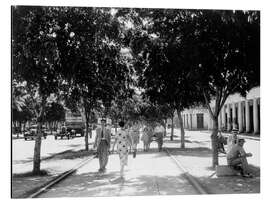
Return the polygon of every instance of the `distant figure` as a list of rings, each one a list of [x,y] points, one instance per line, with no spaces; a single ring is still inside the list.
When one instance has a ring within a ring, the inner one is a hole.
[[[231,136],[230,134],[227,140],[227,154],[229,150],[230,151],[233,146],[237,144],[237,138],[238,140],[237,136],[237,132],[239,132],[235,129],[233,129],[232,132]]]
[[[119,155],[120,161],[120,178],[124,178],[124,166],[127,166],[128,161],[128,157],[129,149],[128,145],[132,146],[132,143],[130,143],[130,140],[132,140],[130,137],[129,133],[127,131],[124,127],[125,123],[123,121],[119,122],[120,129],[117,133],[117,135],[116,135],[114,144],[112,148],[112,152],[114,151],[114,147],[116,143],[117,145],[117,151]]]
[[[237,170],[240,170],[242,176],[245,177],[252,177],[252,173],[251,175],[248,171],[248,166],[247,157],[251,157],[253,155],[250,153],[246,153],[243,147],[245,140],[243,139],[239,139],[237,143],[238,144],[233,145],[231,149],[227,152],[227,161],[228,165],[232,167]]]
[[[137,147],[138,144],[140,139],[140,127],[138,123],[136,121],[129,130],[129,133],[132,140],[133,146],[133,155],[134,159],[136,157]]]
[[[97,149],[97,155],[99,159],[99,166],[100,164],[99,172],[105,172],[107,163],[108,163],[108,159],[110,146],[111,136],[110,130],[105,127],[106,123],[106,118],[102,118],[104,119],[101,119],[101,127],[98,127],[96,130],[96,135],[94,145],[94,149]]]
[[[224,147],[224,144],[226,144],[226,139],[221,133],[221,131],[219,131],[218,134],[218,151],[222,153],[226,154]]]
[[[143,142],[143,149],[144,151],[148,151],[150,147],[151,140],[153,135],[153,131],[151,127],[145,127],[143,130],[142,136],[141,139]]]
[[[155,140],[156,140],[158,144],[158,147],[159,153],[162,149],[163,141],[164,133],[165,135],[165,130],[163,126],[159,125],[157,125],[154,129],[154,134]]]

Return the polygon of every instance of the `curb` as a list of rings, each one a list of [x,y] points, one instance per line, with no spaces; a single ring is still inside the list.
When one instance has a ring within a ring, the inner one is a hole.
[[[53,186],[60,182],[66,178],[70,175],[74,173],[75,171],[83,166],[94,159],[93,155],[92,157],[88,158],[75,166],[71,169],[62,173],[52,180],[46,183],[45,184],[45,185],[40,188],[35,192],[31,194],[24,198],[35,198],[37,197]]]
[[[254,137],[249,136],[245,135],[238,134],[237,136],[240,138],[248,139],[258,141],[260,141],[260,138]],[[227,133],[223,133],[222,135],[226,136],[227,137],[231,134]]]
[[[183,173],[188,180],[200,194],[209,194],[200,184],[193,176],[189,174],[189,173],[180,163],[169,151],[166,147],[166,151],[169,155],[176,163],[179,168],[183,171]]]
[[[242,138],[247,139],[258,141],[260,141],[261,138],[259,137],[248,135],[241,134],[237,134],[237,136]],[[227,136],[228,136],[232,133],[223,132],[222,131],[222,135]],[[211,134],[211,131],[199,131],[203,133],[207,133]]]

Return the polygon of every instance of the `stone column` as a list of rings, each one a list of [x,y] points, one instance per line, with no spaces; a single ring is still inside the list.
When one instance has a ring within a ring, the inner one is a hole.
[[[188,114],[187,112],[186,117],[186,128],[189,129]]]
[[[253,119],[254,133],[258,133],[259,132],[259,128],[258,115],[258,107],[257,98],[253,99]]]
[[[231,121],[230,110],[230,106],[231,105],[227,104],[227,130],[230,131],[231,129]]]
[[[250,132],[250,113],[248,100],[245,100],[245,110],[246,116],[245,114],[246,120],[246,132]]]
[[[184,130],[186,127],[185,116],[184,112],[182,116],[183,124]]]
[[[190,114],[190,128],[192,131],[192,114]]]
[[[238,126],[239,132],[243,132],[243,128],[242,117],[242,105],[241,100],[238,104]]]
[[[237,128],[236,121],[236,108],[235,103],[232,103],[232,123],[233,127],[232,125],[233,129],[235,129]]]

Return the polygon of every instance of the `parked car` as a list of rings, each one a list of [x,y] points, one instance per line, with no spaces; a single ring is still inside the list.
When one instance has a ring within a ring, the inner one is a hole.
[[[73,130],[69,130],[66,126],[63,126],[61,129],[61,131],[56,133],[55,135],[55,139],[56,141],[59,136],[61,140],[62,139],[65,137],[68,139],[71,139],[69,138],[73,139],[74,137],[74,132],[71,131]]]
[[[25,140],[34,140],[37,135],[37,125],[31,125],[33,126],[29,126],[31,127],[25,132],[24,137]],[[42,127],[42,136],[45,140],[47,137],[47,133],[45,132],[45,128]]]

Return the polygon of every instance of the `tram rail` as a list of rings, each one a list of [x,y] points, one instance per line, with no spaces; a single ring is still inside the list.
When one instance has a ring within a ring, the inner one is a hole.
[[[91,162],[94,158],[94,156],[91,156],[91,157],[84,160],[77,165],[71,169],[66,171],[55,178],[36,191],[31,194],[26,197],[28,198],[36,198],[45,193],[59,183],[64,180],[71,176],[72,174],[85,165]],[[170,157],[177,166],[183,175],[183,176],[192,186],[198,193],[199,194],[209,194],[205,188],[201,185],[197,179],[190,174],[189,173],[183,166],[179,160],[172,154],[168,148],[164,148],[164,152]],[[157,183],[154,181],[155,182],[157,187],[158,187]],[[160,194],[159,191],[158,194]],[[120,190],[119,193],[121,192]]]
[[[91,156],[91,157],[84,160],[75,166],[73,168],[62,173],[52,180],[47,183],[36,191],[31,194],[26,197],[28,198],[36,198],[47,191],[48,190],[60,182],[67,178],[75,172],[80,168],[92,161],[94,158],[94,156]]]
[[[168,148],[164,148],[169,157],[173,160],[183,174],[184,176],[188,181],[195,189],[199,194],[209,194],[205,188],[200,184],[198,180],[194,177],[187,171],[176,157],[172,155],[172,154],[169,150]]]

